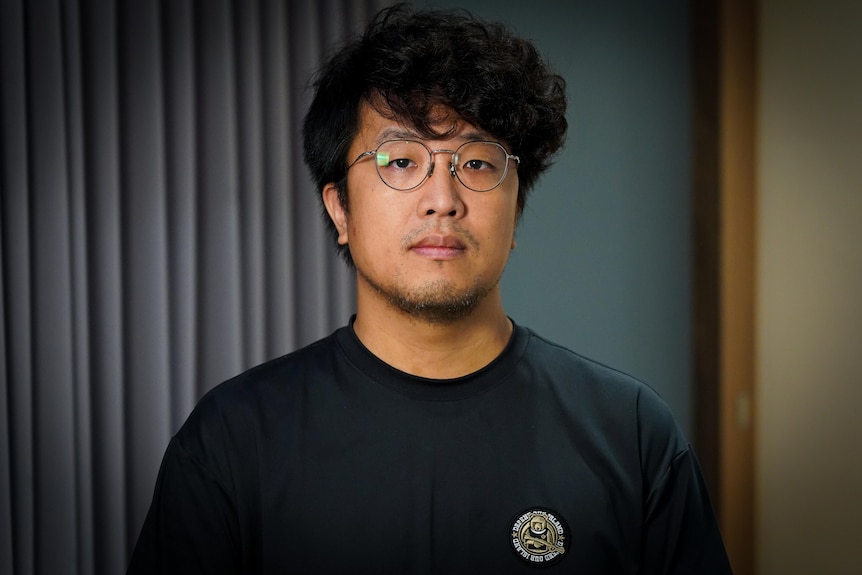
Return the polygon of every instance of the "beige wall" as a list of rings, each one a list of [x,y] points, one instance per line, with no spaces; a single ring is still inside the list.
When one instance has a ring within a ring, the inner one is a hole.
[[[862,317],[862,39],[862,2],[831,0],[762,0],[760,30],[759,160],[758,335],[758,542],[759,575],[857,575],[862,573]]]

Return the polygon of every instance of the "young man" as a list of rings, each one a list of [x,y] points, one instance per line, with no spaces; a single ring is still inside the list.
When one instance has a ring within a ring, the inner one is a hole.
[[[306,160],[316,180],[336,244],[357,275],[357,313],[348,326],[309,347],[267,363],[221,385],[204,397],[167,449],[152,505],[129,568],[129,573],[520,573],[631,574],[722,574],[731,573],[694,454],[659,396],[644,384],[551,343],[509,320],[502,307],[499,285],[527,194],[566,135],[564,82],[543,63],[534,47],[500,26],[477,21],[462,13],[416,12],[402,6],[380,14],[361,39],[338,52],[321,71],[304,129]]]

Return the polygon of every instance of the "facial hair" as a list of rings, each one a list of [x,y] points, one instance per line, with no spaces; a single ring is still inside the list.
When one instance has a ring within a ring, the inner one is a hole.
[[[469,316],[498,284],[499,278],[490,284],[478,277],[469,288],[458,290],[449,282],[444,280],[431,281],[409,289],[403,288],[396,285],[384,286],[374,280],[357,268],[357,274],[395,309],[413,318],[433,324],[451,324]]]
[[[457,288],[451,281],[442,279],[426,281],[420,285],[410,287],[408,282],[391,281],[385,284],[372,278],[357,265],[357,274],[393,308],[415,319],[434,324],[451,324],[468,317],[495,288],[499,284],[500,276],[491,281],[480,275],[475,277],[467,287]],[[471,249],[479,250],[479,243],[471,233],[456,223],[448,225],[448,231],[456,233]],[[408,251],[415,240],[436,226],[429,224],[413,230],[402,238],[402,249]]]

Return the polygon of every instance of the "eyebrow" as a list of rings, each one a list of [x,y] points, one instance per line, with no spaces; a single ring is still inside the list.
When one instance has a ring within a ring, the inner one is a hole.
[[[392,140],[418,140],[424,142],[429,140],[416,132],[402,127],[388,127],[379,134],[376,139],[376,147],[385,141]],[[473,130],[463,133],[456,137],[465,141],[498,141],[485,131]]]
[[[385,129],[378,135],[377,139],[378,143],[382,143],[384,141],[394,139],[414,139],[419,138],[418,134],[412,131],[397,127],[390,127]]]

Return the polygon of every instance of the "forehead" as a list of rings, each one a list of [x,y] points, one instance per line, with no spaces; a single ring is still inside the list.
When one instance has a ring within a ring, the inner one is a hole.
[[[482,130],[465,121],[449,108],[442,105],[435,106],[431,111],[429,124],[434,133],[430,134],[411,125],[396,117],[386,109],[363,102],[360,109],[358,130],[351,149],[360,149],[360,152],[372,148],[388,139],[414,139],[426,142],[455,140],[460,139],[476,139],[497,140]]]

